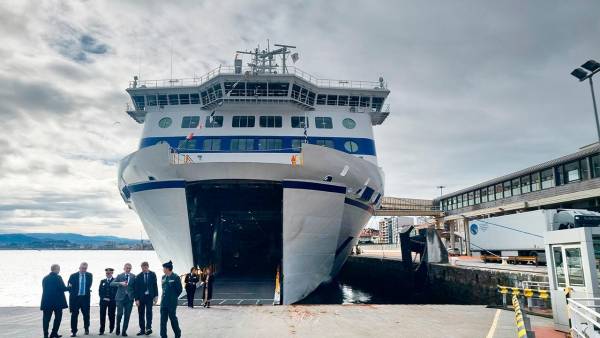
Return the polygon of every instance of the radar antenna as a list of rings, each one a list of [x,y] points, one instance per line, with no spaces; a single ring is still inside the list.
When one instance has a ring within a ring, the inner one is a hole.
[[[251,55],[253,58],[252,62],[247,64],[251,69],[253,75],[269,73],[272,74],[277,74],[279,65],[275,61],[276,56],[281,56],[282,62],[281,68],[280,70],[282,74],[288,73],[286,62],[287,55],[291,53],[290,49],[296,48],[295,46],[278,44],[273,45],[281,48],[270,50],[270,43],[268,40],[267,45],[267,49],[260,50],[260,46],[259,46],[253,50],[248,51],[236,51],[237,54],[244,54]]]

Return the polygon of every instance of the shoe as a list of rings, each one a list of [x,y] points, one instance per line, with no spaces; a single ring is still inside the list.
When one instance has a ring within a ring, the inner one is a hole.
[[[148,329],[147,331],[146,329],[145,335],[151,335],[153,333],[152,329]]]
[[[124,332],[123,331],[122,336],[129,336]]]
[[[101,336],[104,335],[104,332],[99,332],[100,337]]]
[[[109,333],[111,333],[112,334],[114,329],[110,329]]]
[[[119,331],[118,327],[115,333],[118,337],[120,334],[120,329]]]
[[[70,337],[76,337],[77,336],[76,333],[72,333]]]
[[[85,335],[89,335],[89,329],[86,328],[84,333]]]
[[[145,335],[145,332],[144,331],[140,331],[135,335],[140,336]]]

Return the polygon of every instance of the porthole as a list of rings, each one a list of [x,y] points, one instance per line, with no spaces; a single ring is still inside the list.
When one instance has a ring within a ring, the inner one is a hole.
[[[349,118],[345,118],[342,122],[343,126],[348,129],[354,129],[356,125],[356,123],[353,119]]]
[[[172,119],[169,117],[163,117],[163,118],[159,120],[158,124],[160,128],[168,128],[172,123]]]
[[[352,153],[356,153],[358,150],[358,145],[356,142],[352,141],[347,141],[344,143],[344,147],[347,152]]]

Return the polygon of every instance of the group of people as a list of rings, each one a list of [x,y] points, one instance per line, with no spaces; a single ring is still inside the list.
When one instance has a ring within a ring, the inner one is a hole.
[[[106,328],[106,318],[108,314],[110,334],[114,330],[117,335],[127,336],[127,330],[134,302],[138,309],[139,323],[140,330],[138,336],[152,334],[152,307],[158,303],[158,282],[156,274],[150,270],[148,262],[142,262],[141,267],[142,271],[136,275],[131,272],[132,266],[129,262],[124,265],[123,272],[114,278],[114,268],[105,268],[106,278],[102,279],[99,285],[98,293],[100,298],[100,324],[99,335],[104,335]],[[81,311],[85,335],[89,335],[91,289],[93,278],[92,274],[87,272],[88,264],[84,262],[80,264],[79,271],[71,274],[66,285],[59,273],[61,267],[57,264],[51,265],[51,271],[42,281],[43,293],[40,307],[43,312],[43,328],[44,338],[61,338],[58,333],[62,318],[62,310],[69,307],[71,315],[71,337],[76,337],[78,330],[78,318]],[[160,305],[160,337],[167,338],[167,322],[171,320],[171,326],[176,338],[181,337],[181,332],[176,314],[178,299],[182,291],[181,279],[173,271],[173,265],[170,261],[163,264],[163,275],[161,280],[162,294]],[[48,332],[52,316],[54,316],[52,331]],[[64,292],[69,292],[69,302],[68,306]],[[212,276],[204,279],[212,280]]]
[[[194,305],[194,298],[196,291],[197,287],[202,287],[202,306],[210,308],[210,302],[212,298],[212,294],[214,279],[210,268],[205,268],[205,269],[193,267],[188,274],[186,274],[184,279],[185,287],[187,298],[187,306],[193,309]]]

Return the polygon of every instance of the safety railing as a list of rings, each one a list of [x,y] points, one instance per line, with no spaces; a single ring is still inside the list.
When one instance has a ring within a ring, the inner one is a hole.
[[[532,313],[546,316],[551,314],[551,304],[550,291],[547,283],[543,282],[534,282],[529,281],[520,283],[521,287],[514,287],[497,285],[497,292],[502,296],[502,304],[504,308],[508,307],[509,301],[508,297],[511,296],[511,297],[515,296],[525,301],[525,310]]]
[[[241,71],[236,73],[236,68],[232,66],[220,66],[199,77],[173,79],[151,80],[138,80],[130,81],[129,85],[129,89],[142,88],[182,87],[187,86],[198,86],[221,74],[230,75],[239,75],[243,74],[248,77],[252,75],[253,70],[248,67],[243,67]],[[330,79],[320,79],[296,67],[287,67],[287,72],[283,74],[269,73],[258,73],[271,76],[294,75],[304,80],[320,87],[333,88],[346,88],[369,89],[384,89],[386,85],[382,82],[370,81],[342,80]]]
[[[567,298],[569,315],[571,326],[571,337],[600,337],[600,314],[598,310],[600,307],[600,298]]]

